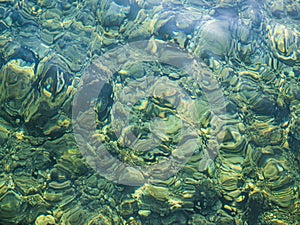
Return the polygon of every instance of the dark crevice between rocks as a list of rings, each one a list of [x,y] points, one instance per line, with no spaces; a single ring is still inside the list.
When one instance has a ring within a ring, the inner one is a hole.
[[[264,212],[264,208],[265,200],[263,194],[259,192],[256,192],[249,196],[248,202],[247,203],[248,207],[245,216],[246,217],[245,219],[248,223],[248,225],[255,225],[259,224],[261,213]]]

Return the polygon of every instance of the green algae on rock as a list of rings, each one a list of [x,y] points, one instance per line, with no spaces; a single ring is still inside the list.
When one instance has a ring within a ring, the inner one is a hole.
[[[300,2],[288,0],[239,1],[227,0],[178,0],[162,1],[154,0],[48,1],[11,1],[0,1],[0,162],[0,224],[232,224],[299,224],[299,167],[300,153],[299,36]],[[73,99],[83,82],[87,86],[79,100],[86,103],[76,111],[77,120],[72,122]],[[115,183],[96,174],[100,169],[117,179]],[[109,157],[109,153],[115,157],[131,167],[121,166]],[[96,129],[86,144],[87,131],[92,128]],[[102,88],[93,100],[87,97],[90,92],[97,91]],[[75,139],[73,129],[79,129],[80,135]],[[86,148],[83,155],[78,147],[81,143]],[[136,187],[125,186],[127,181]],[[93,105],[91,111],[85,109]]]

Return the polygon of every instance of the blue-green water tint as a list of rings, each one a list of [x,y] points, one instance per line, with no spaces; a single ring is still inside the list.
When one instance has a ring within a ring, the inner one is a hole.
[[[300,50],[300,1],[272,0],[257,1],[185,0],[164,1],[150,0],[131,1],[127,0],[85,1],[0,1],[0,162],[0,224],[227,224],[300,224],[299,182],[300,114],[299,108],[300,90],[299,80]]]

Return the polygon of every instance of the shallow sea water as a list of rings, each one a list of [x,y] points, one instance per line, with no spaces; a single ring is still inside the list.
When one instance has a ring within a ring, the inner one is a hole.
[[[30,1],[0,0],[0,224],[41,225],[108,225],[113,224],[148,225],[152,224],[189,225],[295,225],[300,224],[299,176],[300,146],[300,0],[294,0],[209,0],[83,0],[79,1],[47,0]]]

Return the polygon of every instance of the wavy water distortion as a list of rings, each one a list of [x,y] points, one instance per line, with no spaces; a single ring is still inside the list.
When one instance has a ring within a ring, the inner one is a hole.
[[[140,225],[160,224],[253,225],[300,225],[299,175],[300,150],[300,0],[162,0],[84,0],[80,1],[46,0],[33,1],[1,0],[0,6],[0,224],[71,225],[121,224]]]

